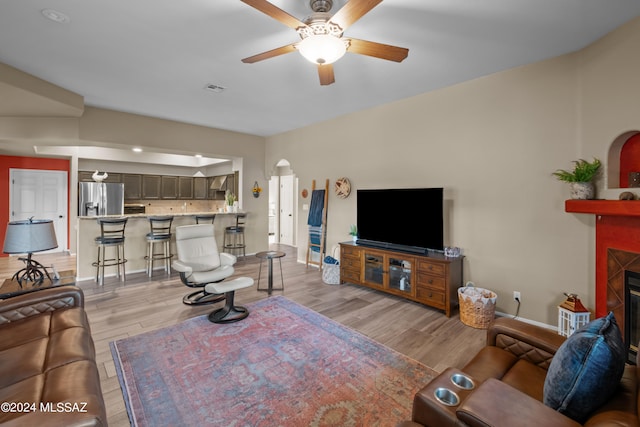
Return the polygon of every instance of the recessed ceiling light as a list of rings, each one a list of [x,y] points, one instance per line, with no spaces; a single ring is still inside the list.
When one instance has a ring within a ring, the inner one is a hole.
[[[226,88],[219,85],[213,84],[207,84],[205,87],[206,90],[212,91],[218,93],[219,93],[225,90]]]
[[[65,24],[69,23],[71,21],[70,17],[63,13],[53,9],[44,9],[40,11],[44,17],[55,22]]]
[[[136,147],[131,149],[133,150],[132,151],[136,152],[140,152],[144,151],[140,148]]]
[[[202,158],[202,155],[200,154],[196,154],[195,157],[198,158]]]

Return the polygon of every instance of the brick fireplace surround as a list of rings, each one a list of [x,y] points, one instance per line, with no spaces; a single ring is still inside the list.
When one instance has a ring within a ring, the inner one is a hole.
[[[601,317],[613,310],[624,337],[624,300],[625,296],[624,281],[624,271],[628,270],[640,273],[640,201],[598,200],[566,200],[564,211],[574,213],[596,214],[596,243],[595,247],[596,285],[596,317]]]

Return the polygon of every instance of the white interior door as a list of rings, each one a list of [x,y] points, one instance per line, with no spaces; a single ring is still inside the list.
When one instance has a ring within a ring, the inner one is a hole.
[[[269,243],[279,243],[279,188],[279,176],[272,176],[269,182],[268,223]]]
[[[49,219],[53,221],[58,247],[48,252],[55,252],[64,250],[68,248],[67,240],[68,196],[67,171],[57,171],[14,169],[10,169],[10,221],[27,220],[32,217],[36,219]]]
[[[294,175],[286,175],[280,177],[280,212],[279,227],[281,244],[294,245],[294,196]]]

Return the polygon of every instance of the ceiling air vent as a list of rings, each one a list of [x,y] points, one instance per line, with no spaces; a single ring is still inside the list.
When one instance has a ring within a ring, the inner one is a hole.
[[[219,93],[225,90],[227,88],[214,84],[207,84],[205,87],[206,90],[212,91],[218,93]]]

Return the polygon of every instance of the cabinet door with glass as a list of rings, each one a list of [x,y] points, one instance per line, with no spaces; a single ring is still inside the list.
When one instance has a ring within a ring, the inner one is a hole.
[[[397,255],[388,255],[388,281],[387,286],[388,290],[395,293],[413,296],[414,295],[413,284],[413,275],[415,260],[413,257],[406,257],[399,254]]]
[[[406,256],[402,254],[372,250],[364,250],[364,284],[399,295],[415,297],[414,282],[415,257]]]
[[[385,254],[374,250],[364,250],[364,274],[363,281],[366,285],[383,289],[385,285]]]

